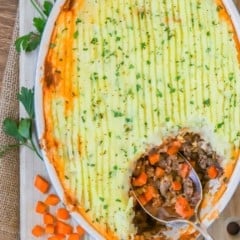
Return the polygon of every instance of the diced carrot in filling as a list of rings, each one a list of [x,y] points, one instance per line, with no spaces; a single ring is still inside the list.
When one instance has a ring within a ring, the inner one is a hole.
[[[136,178],[134,178],[132,182],[133,186],[139,187],[145,185],[147,183],[147,179],[148,177],[146,173],[145,172],[141,172],[141,174]]]
[[[216,167],[215,166],[211,166],[207,168],[207,173],[209,178],[211,179],[215,179],[218,175],[218,171]]]
[[[148,203],[151,199],[152,201],[153,196],[154,198],[156,194],[156,189],[152,186],[149,185],[149,187],[148,185],[145,193],[145,198]]]
[[[186,219],[189,219],[192,215],[193,217],[194,211],[193,207],[192,209],[189,203],[185,197],[181,196],[179,196],[176,200],[175,206],[175,210],[177,214],[178,214],[182,217]]]
[[[181,147],[182,143],[181,142],[176,140],[177,141],[173,141],[170,145],[167,150],[167,153],[170,155],[174,155],[178,152]]]
[[[163,177],[165,173],[164,169],[163,169],[159,167],[158,166],[155,170],[155,176],[158,178]]]
[[[175,191],[180,191],[182,188],[182,184],[178,181],[173,181],[172,184],[172,189]]]
[[[158,161],[159,163],[160,157],[159,153],[151,153],[150,155],[149,153],[148,159],[151,165],[153,165],[157,163]]]
[[[148,201],[146,200],[145,195],[146,194],[143,194],[139,196],[138,195],[138,199],[143,206],[147,204]]]
[[[186,163],[182,163],[180,166],[179,174],[182,178],[186,178],[189,174],[190,170],[190,166]]]

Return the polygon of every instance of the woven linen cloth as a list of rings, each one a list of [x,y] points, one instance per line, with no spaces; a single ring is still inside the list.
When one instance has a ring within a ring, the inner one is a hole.
[[[19,238],[19,153],[17,148],[8,152],[4,157],[0,158],[0,240],[15,240]],[[15,50],[14,42],[18,34],[19,26],[18,15],[17,13],[16,19],[11,46],[10,46],[8,58],[2,82],[2,89],[0,98],[0,127],[3,122],[6,117],[10,117],[17,120],[19,113],[19,107],[17,99],[17,94],[19,86],[18,59],[18,55]],[[0,128],[0,142],[1,146],[15,143],[13,139],[5,135],[1,127]]]

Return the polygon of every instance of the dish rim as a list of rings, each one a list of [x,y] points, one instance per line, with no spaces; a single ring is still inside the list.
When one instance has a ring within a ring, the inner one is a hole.
[[[44,123],[43,100],[42,87],[41,80],[44,74],[44,64],[46,56],[48,51],[51,38],[54,27],[55,22],[66,0],[58,0],[55,4],[47,21],[40,45],[38,57],[37,62],[36,73],[34,85],[34,107],[39,110],[35,112],[35,118],[36,132],[38,141],[39,141],[44,132]],[[240,181],[240,175],[237,173],[240,172],[240,159],[238,159],[231,176],[227,188],[215,206],[211,210],[208,216],[217,211],[220,214],[224,209],[227,205],[231,199]],[[40,150],[42,154],[47,171],[51,182],[61,200],[65,203],[64,199],[65,197],[64,190],[54,167],[49,160],[45,151],[41,148]],[[230,16],[239,40],[240,42],[240,15],[233,1],[234,0],[222,0],[223,3],[229,15]],[[99,232],[76,211],[71,211],[72,216],[88,233],[92,237],[100,240],[104,238]],[[206,217],[203,221],[207,228],[214,222],[215,218],[210,219]]]

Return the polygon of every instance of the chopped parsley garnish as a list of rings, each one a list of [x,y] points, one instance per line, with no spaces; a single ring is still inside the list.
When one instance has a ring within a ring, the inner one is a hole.
[[[102,207],[105,209],[109,208],[108,207],[108,205],[106,204]]]
[[[98,40],[95,36],[94,39],[93,37],[90,43],[95,45],[98,44]]]
[[[132,122],[133,120],[131,118],[127,118],[124,120],[128,123]]]
[[[157,97],[163,97],[163,96],[162,92],[158,89],[157,90],[157,94],[156,92]]]
[[[129,66],[129,69],[133,69],[134,67],[133,63],[132,65],[131,63]]]
[[[172,86],[170,86],[172,85],[168,83],[167,85],[169,89],[170,93],[173,93],[177,90]]]
[[[78,38],[79,32],[77,31],[75,32],[74,32],[73,36],[75,39]]]
[[[99,198],[103,203],[104,199],[103,197],[99,197]]]
[[[141,89],[142,89],[141,85],[140,84],[136,84],[136,88],[137,92]]]
[[[124,116],[124,114],[118,111],[112,111],[114,115],[114,117],[120,117]]]
[[[141,78],[141,74],[139,73],[136,74],[136,79],[140,79]]]
[[[204,99],[203,104],[205,106],[210,106],[211,104],[211,100],[209,98],[205,100]]]
[[[217,125],[217,129],[221,128],[224,124],[224,122],[219,123]]]

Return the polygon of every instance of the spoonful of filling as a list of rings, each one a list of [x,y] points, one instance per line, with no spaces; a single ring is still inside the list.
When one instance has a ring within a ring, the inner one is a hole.
[[[187,223],[192,225],[207,239],[212,239],[204,227],[200,223],[198,219],[198,209],[202,199],[202,190],[208,179],[216,178],[222,174],[222,169],[219,164],[217,156],[209,146],[204,145],[200,137],[195,136],[189,143],[189,134],[165,139],[161,145],[154,147],[140,157],[137,161],[131,177],[131,181],[132,191],[130,192],[137,201],[137,203],[140,207],[135,206],[136,216],[134,220],[137,226],[137,219],[142,211],[149,215],[153,219],[161,223]],[[203,148],[207,158],[208,162],[203,163]],[[212,159],[209,158],[210,151],[213,155]],[[145,232],[140,226],[139,232]],[[191,150],[195,155],[191,154]],[[191,132],[190,135],[194,136]]]

